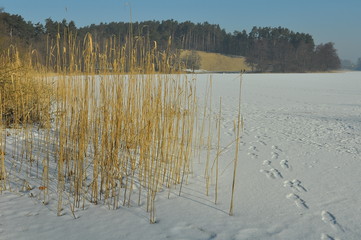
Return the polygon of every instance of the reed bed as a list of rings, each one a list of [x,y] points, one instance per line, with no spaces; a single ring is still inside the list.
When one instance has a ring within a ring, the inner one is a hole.
[[[196,91],[196,79],[180,74],[169,74],[181,68],[176,53],[171,53],[170,48],[162,51],[157,49],[157,44],[148,42],[144,38],[128,36],[125,45],[120,46],[115,36],[102,44],[96,43],[89,33],[82,41],[77,40],[76,34],[65,31],[62,37],[59,33],[56,38],[48,41],[48,50],[45,66],[40,64],[35,51],[31,51],[25,61],[20,59],[15,48],[1,55],[0,90],[0,191],[14,187],[7,181],[7,177],[14,175],[23,191],[33,190],[35,184],[39,190],[38,198],[45,204],[57,200],[57,214],[62,215],[67,205],[75,218],[76,208],[84,208],[87,202],[106,205],[111,209],[116,209],[122,206],[145,206],[151,223],[156,223],[155,204],[157,192],[180,185],[179,195],[183,184],[192,172],[192,160],[202,148],[207,148],[207,156],[205,170],[206,195],[208,196],[214,170],[216,182],[215,190],[217,203],[218,177],[218,157],[221,153],[220,148],[220,119],[216,124],[218,129],[215,168],[211,168],[212,123],[212,80],[208,85],[202,120],[198,119],[198,101]],[[240,115],[238,121],[236,145],[240,143]],[[217,120],[221,118],[221,100],[219,114]],[[204,138],[208,129],[207,139]],[[233,181],[232,200],[234,188]]]

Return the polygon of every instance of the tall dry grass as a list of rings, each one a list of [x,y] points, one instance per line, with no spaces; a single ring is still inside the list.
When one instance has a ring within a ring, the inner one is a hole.
[[[157,44],[144,37],[128,35],[125,45],[119,45],[116,36],[99,45],[89,33],[81,42],[75,34],[66,30],[54,39],[48,39],[46,63],[44,67],[39,63],[36,50],[31,50],[26,60],[20,59],[14,47],[1,55],[0,90],[0,174],[1,190],[12,187],[7,180],[12,170],[20,173],[25,171],[23,185],[29,186],[28,182],[35,176],[43,203],[48,205],[54,195],[57,197],[57,214],[61,216],[66,205],[76,218],[75,208],[84,208],[86,203],[104,204],[113,209],[123,206],[139,205],[145,207],[151,223],[156,223],[156,200],[158,192],[180,185],[179,195],[192,170],[192,159],[202,147],[207,147],[207,155],[205,171],[206,192],[208,196],[214,170],[210,166],[212,134],[212,81],[208,85],[202,122],[198,122],[198,102],[196,92],[196,79],[177,74],[169,74],[181,68],[178,55],[170,51],[170,47],[164,50],[157,49]],[[217,131],[218,142],[216,168],[216,203],[218,186],[218,165],[220,130]],[[6,146],[7,138],[14,139],[12,146]],[[11,155],[8,166],[5,160],[7,154]],[[219,121],[216,126],[220,129]]]

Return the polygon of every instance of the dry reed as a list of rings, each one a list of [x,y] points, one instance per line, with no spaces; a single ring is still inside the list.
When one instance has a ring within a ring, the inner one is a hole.
[[[64,205],[68,204],[73,216],[76,217],[74,208],[84,208],[86,203],[103,204],[114,210],[122,206],[143,205],[149,213],[149,222],[156,223],[155,205],[158,191],[169,189],[180,184],[179,195],[192,170],[192,157],[196,156],[195,145],[199,151],[204,142],[203,137],[208,123],[207,146],[207,156],[205,170],[206,194],[208,195],[213,169],[209,165],[212,141],[212,81],[209,82],[205,99],[203,116],[199,138],[197,111],[196,81],[185,76],[176,74],[154,74],[158,71],[162,73],[171,73],[182,67],[174,65],[178,56],[170,51],[170,47],[164,51],[158,50],[156,42],[151,43],[145,37],[129,34],[124,45],[119,45],[116,37],[112,37],[102,44],[95,42],[91,34],[87,34],[83,41],[78,40],[76,34],[64,30],[62,37],[59,33],[55,39],[48,38],[46,62],[45,66],[41,66],[36,56],[36,50],[32,50],[26,63],[19,58],[15,47],[1,55],[0,90],[0,191],[7,189],[7,175],[12,171],[22,172],[22,165],[27,166],[27,176],[37,176],[42,202],[47,205],[50,200],[49,194],[57,194],[57,215],[63,215]],[[10,127],[15,136],[11,147],[12,163],[6,167],[5,160],[7,136],[5,130]],[[220,153],[220,134],[221,100],[218,122],[215,199],[217,204],[218,184],[218,157]],[[238,117],[237,139],[240,138],[240,111]],[[239,140],[235,143],[238,152]],[[233,201],[234,185],[233,181],[232,196]]]

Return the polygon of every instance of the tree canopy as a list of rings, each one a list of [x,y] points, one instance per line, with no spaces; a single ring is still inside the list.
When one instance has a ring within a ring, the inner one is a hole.
[[[189,21],[181,22],[174,20],[134,22],[135,23],[120,22],[100,23],[78,28],[73,21],[67,22],[65,19],[59,22],[49,18],[45,20],[45,25],[38,23],[34,24],[26,21],[19,15],[14,15],[7,13],[0,9],[0,50],[11,44],[16,44],[25,50],[30,47],[36,49],[41,57],[45,55],[47,44],[57,37],[58,33],[62,36],[70,32],[77,35],[78,42],[83,40],[87,33],[91,33],[95,40],[100,46],[110,38],[114,38],[121,44],[125,42],[130,33],[134,35],[145,39],[150,42],[156,42],[159,49],[167,49],[171,38],[171,49],[195,50],[219,53],[229,55],[244,56],[254,72],[294,72],[327,71],[340,68],[340,60],[332,42],[316,45],[312,36],[306,33],[294,32],[284,27],[254,27],[249,33],[245,30],[228,33],[217,24],[203,23],[193,23]]]

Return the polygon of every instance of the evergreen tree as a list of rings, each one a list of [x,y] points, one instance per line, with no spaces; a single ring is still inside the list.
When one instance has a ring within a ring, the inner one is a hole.
[[[129,32],[133,33],[137,39],[146,39],[150,43],[156,42],[158,50],[173,49],[197,50],[246,57],[248,63],[254,71],[267,72],[267,71],[280,72],[329,71],[340,67],[340,60],[332,42],[316,46],[311,35],[304,33],[294,32],[284,27],[253,27],[249,34],[245,30],[228,33],[218,25],[205,22],[196,24],[189,21],[179,22],[174,20],[134,22],[136,23],[117,22],[94,24],[85,27],[77,28],[73,20],[68,23],[65,19],[60,22],[54,21],[50,18],[45,20],[45,26],[40,23],[34,24],[27,22],[20,16],[7,13],[0,8],[0,49],[4,49],[11,44],[15,44],[25,52],[29,47],[36,48],[39,55],[45,57],[47,43],[53,44],[59,32],[62,37],[69,32],[75,32],[80,43],[87,33],[91,33],[95,42],[102,48],[109,38],[116,38],[118,43],[123,44],[129,40]],[[171,46],[169,46],[169,39],[171,39]],[[357,68],[361,70],[361,63]]]
[[[200,58],[199,54],[195,51],[191,51],[190,53],[184,54],[186,55],[182,57],[182,61],[183,61],[186,68],[186,69],[190,69],[194,72],[196,70],[200,69]]]
[[[358,58],[355,68],[355,70],[361,71],[361,58]]]

